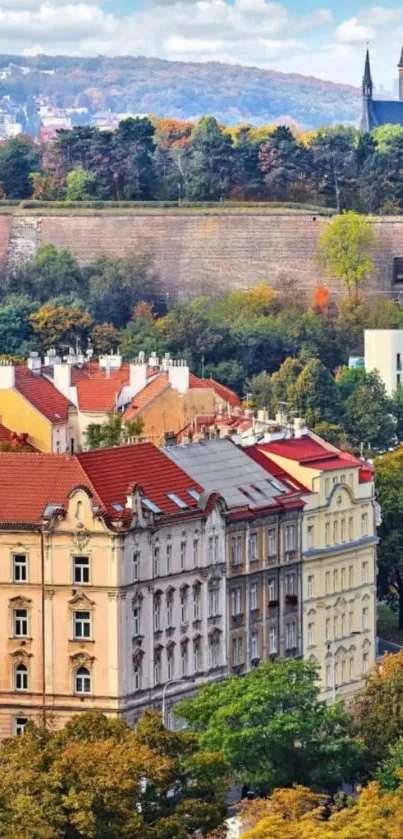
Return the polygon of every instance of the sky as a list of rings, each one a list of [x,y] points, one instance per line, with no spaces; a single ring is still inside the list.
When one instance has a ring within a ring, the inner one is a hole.
[[[362,77],[366,44],[370,45],[375,85],[391,89],[397,74],[396,68],[403,43],[403,0],[374,5],[362,0],[287,0],[278,3],[268,0],[0,0],[0,52],[32,55],[37,53],[83,55],[143,55],[183,61],[217,61],[263,67],[288,72],[302,73],[337,82],[359,85]]]

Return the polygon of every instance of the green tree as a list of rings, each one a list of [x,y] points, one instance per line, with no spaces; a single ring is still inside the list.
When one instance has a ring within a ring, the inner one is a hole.
[[[399,443],[403,442],[403,386],[400,385],[397,389],[392,395],[391,404],[391,410],[396,422],[396,436]]]
[[[256,409],[265,409],[269,410],[271,402],[272,390],[270,377],[264,370],[260,373],[253,377],[246,382],[246,393],[248,398]]]
[[[379,597],[386,599],[399,609],[399,628],[403,630],[403,483],[402,479],[403,471],[403,446],[394,451],[376,459],[376,487],[382,512],[382,522],[378,530],[380,538],[378,549],[378,591]]]
[[[330,790],[338,790],[341,779],[352,779],[356,774],[360,759],[360,745],[352,737],[350,720],[338,702],[330,707],[318,701],[317,674],[314,666],[306,661],[279,660],[263,664],[242,677],[233,677],[203,686],[194,699],[184,701],[178,705],[178,714],[197,735],[202,749],[219,751],[226,757],[235,777],[256,790],[266,792],[274,787],[304,782],[314,784]]]
[[[109,352],[120,345],[122,335],[111,323],[101,323],[95,325],[90,334],[90,341],[96,355]]]
[[[71,201],[85,201],[93,199],[96,195],[97,189],[97,180],[95,174],[80,168],[76,168],[69,172],[67,176],[66,200]]]
[[[373,225],[363,217],[352,211],[335,217],[324,230],[319,241],[318,256],[321,263],[327,271],[330,278],[342,281],[347,289],[348,294],[357,300],[362,286],[374,270],[374,264],[371,252],[377,243]]]
[[[26,137],[18,137],[10,140],[5,143],[0,144],[0,182],[3,186],[7,198],[12,199],[22,199],[29,198],[32,194],[33,189],[30,174],[38,171],[40,167],[40,163],[39,152],[33,141]]]
[[[191,138],[194,151],[189,169],[187,192],[185,197],[195,200],[217,201],[225,197],[231,186],[231,176],[233,160],[232,145],[232,138],[221,129],[214,117],[205,116],[194,127]]]
[[[293,402],[293,389],[298,378],[303,369],[303,362],[299,359],[290,357],[285,359],[278,370],[272,374],[271,378],[272,400],[271,406],[273,416],[277,413],[280,407],[283,406],[287,409],[291,409]]]
[[[44,302],[57,295],[69,293],[75,293],[86,296],[86,284],[77,261],[68,249],[58,250],[53,244],[46,244],[39,247],[34,258],[12,274],[8,283],[10,291],[26,294],[37,300]]]
[[[387,397],[384,384],[376,372],[368,373],[364,372],[361,385],[357,386],[344,403],[343,409],[342,424],[348,439],[352,446],[359,451],[362,445],[366,451],[372,450],[376,453],[386,450],[395,443],[396,435],[396,424],[392,414],[392,407],[391,402]]]
[[[366,750],[365,759],[366,775],[370,776],[388,755],[389,751],[403,736],[402,698],[403,694],[403,652],[393,655],[386,655],[373,669],[367,678],[364,686],[355,696],[351,708],[354,718],[357,735],[364,745]]]
[[[311,167],[311,151],[294,137],[290,129],[285,126],[279,126],[273,131],[268,140],[261,145],[259,152],[259,165],[264,177],[268,195],[270,200],[284,201],[288,199],[302,200],[306,197],[308,180]]]
[[[300,416],[304,417],[308,425],[312,427],[323,421],[330,422],[337,421],[340,414],[340,409],[336,384],[329,370],[317,359],[311,359],[304,367],[297,379],[291,393],[291,400],[294,408]]]
[[[30,321],[30,317],[35,309],[35,304],[28,296],[15,294],[7,296],[0,308],[0,354],[11,354],[19,355],[24,357],[30,350],[34,348],[34,333]]]
[[[139,442],[144,429],[144,421],[140,418],[125,421],[120,413],[109,412],[108,417],[106,422],[98,424],[94,423],[89,424],[85,432],[86,446],[89,450],[122,445]]]
[[[88,307],[95,320],[100,323],[109,322],[118,328],[123,327],[127,324],[137,303],[143,301],[155,303],[160,311],[165,308],[160,282],[150,258],[146,255],[137,254],[126,258],[113,258],[101,255],[85,269],[85,278],[88,283],[89,293]]]
[[[154,196],[156,187],[155,180],[155,163],[154,158],[155,144],[154,140],[155,128],[151,121],[147,118],[136,118],[124,119],[119,125],[113,136],[112,164],[111,168],[115,185],[117,198],[127,200],[151,200]]]

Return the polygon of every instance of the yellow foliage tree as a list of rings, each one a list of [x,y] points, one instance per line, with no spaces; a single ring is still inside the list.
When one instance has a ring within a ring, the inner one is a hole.
[[[86,312],[84,312],[77,306],[68,307],[64,306],[55,306],[50,301],[41,306],[39,310],[31,315],[30,318],[33,328],[41,343],[42,347],[46,349],[55,345],[74,346],[76,342],[81,342],[85,341],[94,322],[91,316]]]

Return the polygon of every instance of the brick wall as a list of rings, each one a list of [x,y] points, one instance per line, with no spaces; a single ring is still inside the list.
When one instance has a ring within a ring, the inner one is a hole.
[[[309,215],[241,213],[172,215],[157,211],[152,214],[124,216],[36,216],[31,218],[17,215],[0,217],[0,260],[4,262],[8,245],[7,259],[10,265],[20,261],[41,243],[52,243],[59,247],[68,247],[83,265],[102,253],[118,256],[145,252],[154,258],[156,267],[167,290],[172,296],[189,297],[202,292],[212,293],[216,290],[239,287],[248,287],[260,281],[265,281],[277,288],[289,281],[300,289],[308,289],[325,280],[315,257],[318,236],[328,223],[328,218]],[[376,251],[377,272],[371,283],[371,290],[388,294],[392,293],[393,256],[403,256],[403,217],[374,220],[379,236],[379,245]]]

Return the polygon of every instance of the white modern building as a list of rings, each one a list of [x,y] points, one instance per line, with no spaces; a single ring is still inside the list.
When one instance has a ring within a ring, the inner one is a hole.
[[[377,371],[385,385],[388,395],[391,396],[396,389],[403,383],[403,372],[402,368],[403,354],[403,330],[395,329],[370,329],[365,331],[365,368],[366,372]]]

